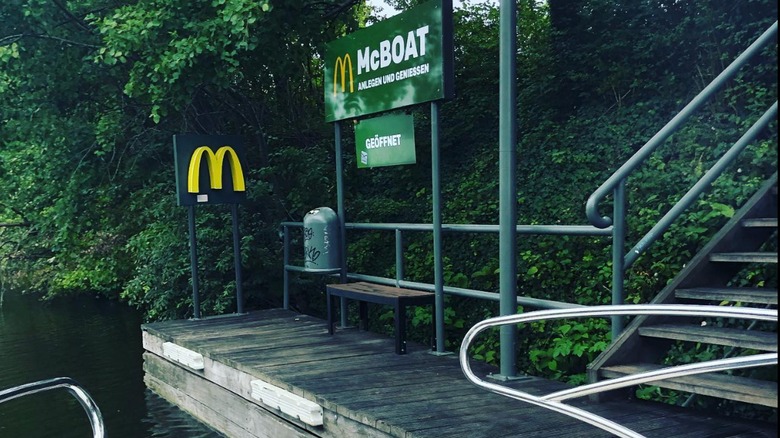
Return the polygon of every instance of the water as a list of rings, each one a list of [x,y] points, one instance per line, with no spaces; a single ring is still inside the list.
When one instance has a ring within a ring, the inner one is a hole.
[[[119,303],[88,297],[67,298],[41,304],[35,297],[5,291],[0,310],[0,389],[56,377],[72,377],[90,394],[102,411],[108,438],[187,437],[217,438],[221,436],[147,389],[144,384],[142,365],[141,317],[137,311]],[[81,438],[92,436],[88,418],[78,402],[65,390],[57,389],[12,400],[0,405],[0,438],[73,437]]]

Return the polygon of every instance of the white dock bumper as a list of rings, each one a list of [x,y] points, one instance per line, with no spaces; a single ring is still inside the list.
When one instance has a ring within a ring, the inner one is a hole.
[[[261,380],[252,380],[251,385],[252,389],[251,393],[251,397],[259,401],[272,408],[277,409],[286,414],[296,418],[305,423],[312,426],[321,426],[323,423],[323,410],[321,406],[304,398],[291,393]]]
[[[194,370],[203,370],[205,366],[203,356],[196,352],[185,348],[171,342],[164,342],[162,348],[163,356],[190,368]]]

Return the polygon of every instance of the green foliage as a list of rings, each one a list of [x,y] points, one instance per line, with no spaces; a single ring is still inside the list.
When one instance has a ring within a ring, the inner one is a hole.
[[[609,344],[610,322],[605,319],[590,319],[584,320],[545,322],[533,323],[533,330],[541,338],[535,343],[537,347],[529,351],[529,358],[537,375],[556,380],[566,381],[575,385],[586,383],[585,366],[596,358]]]
[[[240,208],[241,247],[247,308],[277,307],[281,304],[283,257],[278,223],[301,220],[309,209],[336,204],[333,128],[323,121],[321,62],[326,43],[375,20],[361,1],[152,0],[131,2],[14,0],[0,3],[0,174],[5,196],[0,203],[0,221],[26,225],[0,228],[0,276],[5,287],[18,287],[52,297],[73,293],[98,293],[141,307],[149,320],[193,316],[186,210],[175,205],[171,135],[186,132],[243,135],[248,152],[248,202]],[[777,17],[777,2],[617,2],[602,0],[518,1],[518,224],[585,224],[584,203],[594,190],[649,139]],[[455,12],[455,99],[441,104],[441,167],[444,223],[496,224],[498,219],[498,9],[485,4],[467,4]],[[776,44],[770,46],[635,171],[627,182],[629,247],[641,239],[680,198],[777,98]],[[724,174],[626,273],[627,302],[648,303],[777,167],[777,122],[773,122]],[[352,125],[342,122],[346,221],[431,223],[430,111],[424,106],[402,110],[415,116],[417,165],[370,169],[356,169]],[[609,238],[519,235],[517,292],[528,297],[582,304],[610,303],[611,251]],[[583,380],[584,366],[609,343],[608,321],[601,319],[519,326],[517,363],[521,371],[577,383]],[[228,210],[218,207],[197,209],[202,311],[205,316],[234,311],[235,282]],[[498,238],[493,234],[445,234],[443,244],[445,285],[491,292],[499,290]],[[349,271],[393,278],[396,274],[393,233],[349,231]],[[496,302],[448,295],[445,316],[446,348],[456,350],[469,326],[499,313]],[[404,232],[404,280],[433,283],[433,245],[430,233]],[[324,312],[323,278],[291,274],[292,308],[316,314]],[[498,331],[485,333],[472,351],[474,357],[494,364],[499,362]],[[410,337],[425,343],[432,316],[429,308],[414,309]],[[776,283],[776,273],[751,270],[741,277],[744,285]],[[393,330],[387,310],[376,310],[375,330]],[[291,264],[300,264],[301,236],[293,236]],[[411,7],[419,1],[393,1],[397,8]],[[598,208],[611,217],[610,198]]]
[[[105,15],[88,14],[84,20],[97,28],[104,44],[94,55],[94,61],[110,65],[131,63],[123,90],[128,96],[139,98],[151,105],[151,116],[156,124],[168,113],[169,106],[178,107],[186,103],[194,89],[209,84],[223,87],[241,77],[241,53],[255,50],[260,42],[260,33],[256,31],[271,8],[269,0],[202,0],[186,2],[171,0],[156,0],[122,6]]]

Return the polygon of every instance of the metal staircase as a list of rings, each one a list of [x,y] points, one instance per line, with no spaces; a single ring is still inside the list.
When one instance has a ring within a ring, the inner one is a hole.
[[[776,277],[778,256],[777,245],[777,173],[775,173],[668,285],[650,304],[703,304],[708,305],[777,308],[778,296]],[[726,318],[690,319],[684,322],[677,318],[643,315],[635,318],[605,352],[589,365],[588,376],[591,383],[662,368],[669,352],[673,348],[700,351],[707,348],[716,349],[720,354],[735,357],[748,352],[778,352],[778,339],[775,325],[765,327],[760,323],[747,324]],[[768,380],[750,371],[741,373],[709,373],[649,383],[662,388],[777,408],[778,403],[777,381]],[[752,280],[755,272],[761,272],[761,281]]]

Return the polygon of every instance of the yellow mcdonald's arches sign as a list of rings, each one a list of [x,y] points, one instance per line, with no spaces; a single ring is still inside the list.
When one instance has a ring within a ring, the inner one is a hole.
[[[179,205],[213,204],[222,203],[240,203],[246,199],[246,171],[243,142],[240,136],[223,136],[182,134],[174,136],[174,153],[176,169],[177,199]]]
[[[354,92],[354,80],[352,60],[349,53],[345,53],[343,57],[341,56],[337,57],[334,64],[333,81],[333,95],[336,95],[338,87],[337,86],[339,73],[341,77],[340,86],[341,84],[341,92],[345,92],[346,88],[346,73],[349,72],[349,91],[350,93]]]
[[[189,193],[199,193],[200,167],[204,153],[207,158],[208,170],[210,177],[210,187],[213,189],[222,189],[222,169],[225,158],[227,155],[232,176],[233,188],[234,191],[245,191],[245,185],[242,167],[237,154],[233,148],[229,146],[221,146],[215,154],[209,146],[200,146],[193,153],[190,160],[188,172],[187,183]]]

